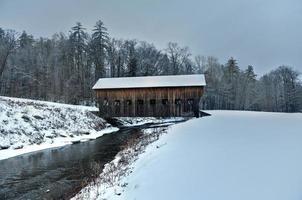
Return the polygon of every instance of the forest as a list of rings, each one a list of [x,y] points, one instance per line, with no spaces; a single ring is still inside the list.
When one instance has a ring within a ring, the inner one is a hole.
[[[236,59],[232,57],[224,63],[220,63],[214,56],[192,55],[188,47],[183,47],[173,42],[167,42],[166,49],[158,49],[151,43],[145,41],[116,39],[110,36],[109,32],[103,22],[98,20],[90,33],[79,21],[71,28],[68,34],[56,33],[50,38],[36,38],[32,35],[24,31],[20,33],[0,27],[0,95],[76,104],[91,105],[95,104],[92,87],[98,78],[105,77],[146,76],[204,73],[207,81],[206,91],[201,103],[202,109],[248,110],[282,112],[302,112],[302,85],[299,79],[299,73],[291,66],[276,66],[276,69],[259,77],[255,74],[253,65],[239,67]]]

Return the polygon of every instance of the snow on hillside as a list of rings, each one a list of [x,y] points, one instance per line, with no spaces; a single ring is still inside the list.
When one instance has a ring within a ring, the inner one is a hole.
[[[106,190],[105,194],[98,199],[123,200],[137,199],[142,200],[164,200],[168,199],[179,200],[187,199],[228,200],[282,200],[286,199],[295,200],[302,199],[302,162],[301,158],[302,152],[302,114],[291,114],[256,112],[224,111],[208,111],[213,115],[205,118],[194,119],[174,126],[156,142],[148,146],[146,150],[132,166],[132,173],[128,176],[123,178],[119,185]]]
[[[0,159],[4,159],[13,156],[45,148],[60,146],[83,140],[95,139],[105,133],[117,130],[118,129],[110,127],[101,119],[88,111],[97,111],[97,108],[93,107],[78,106],[63,104],[15,98],[4,97],[0,97]]]

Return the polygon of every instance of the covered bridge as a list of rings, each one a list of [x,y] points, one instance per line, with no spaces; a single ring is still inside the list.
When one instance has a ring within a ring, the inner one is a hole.
[[[186,117],[193,116],[199,117],[199,104],[201,96],[203,95],[205,83],[205,79],[203,74],[196,75],[185,75],[163,76],[130,77],[110,78],[100,78],[93,87],[95,91],[99,106],[101,117],[165,117],[182,116]]]

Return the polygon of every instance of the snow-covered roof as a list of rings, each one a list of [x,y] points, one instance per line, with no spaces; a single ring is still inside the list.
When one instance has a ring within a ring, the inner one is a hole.
[[[103,78],[99,79],[92,89],[109,89],[132,88],[144,88],[167,87],[179,87],[200,86],[204,86],[206,85],[205,78],[203,74],[196,74],[192,75],[184,75],[162,76],[154,76],[134,77],[130,77],[108,78]]]

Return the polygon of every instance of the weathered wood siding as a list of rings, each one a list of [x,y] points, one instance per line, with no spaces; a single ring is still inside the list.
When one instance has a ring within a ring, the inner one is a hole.
[[[108,117],[138,117],[136,116],[146,117],[150,116],[157,117],[184,116],[195,116],[199,110],[199,102],[201,97],[203,93],[203,88],[201,85],[200,87],[154,88],[121,89],[104,89],[96,90],[96,96],[98,100],[100,112],[101,116]]]

